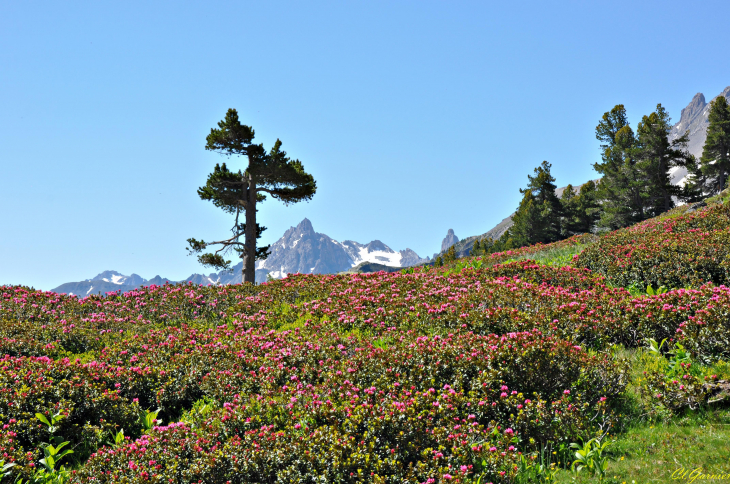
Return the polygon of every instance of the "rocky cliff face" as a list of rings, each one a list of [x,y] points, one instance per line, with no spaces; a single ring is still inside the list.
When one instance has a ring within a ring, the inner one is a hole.
[[[340,272],[352,267],[352,257],[348,252],[349,247],[334,240],[327,235],[315,232],[310,221],[305,218],[300,224],[287,230],[283,236],[271,246],[268,258],[257,263],[257,270],[266,269],[273,278],[280,278],[289,273],[312,273],[319,274]]]

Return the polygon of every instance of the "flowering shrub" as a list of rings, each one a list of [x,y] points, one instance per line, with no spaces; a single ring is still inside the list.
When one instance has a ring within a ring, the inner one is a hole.
[[[577,265],[590,269],[607,277],[613,284],[626,287],[633,284],[674,287],[699,286],[707,282],[727,285],[730,281],[730,204],[717,204],[702,210],[667,219],[653,219],[628,228],[609,233],[581,253],[577,259]]]
[[[727,213],[714,208],[608,235],[576,258],[583,267],[549,267],[526,260],[498,263],[535,252],[535,247],[485,257],[475,263],[443,268],[417,268],[401,273],[333,275],[297,275],[258,286],[152,286],[127,293],[78,298],[13,286],[0,286],[0,439],[2,460],[16,463],[10,474],[29,478],[37,467],[43,432],[33,415],[62,413],[58,431],[74,448],[72,482],[146,483],[151,482],[416,482],[512,482],[525,454],[539,451],[546,442],[568,444],[614,424],[627,386],[627,366],[606,349],[614,344],[638,348],[647,337],[683,345],[688,357],[705,361],[728,358],[730,287],[695,283],[722,273],[719,242]],[[700,402],[701,376],[686,370],[679,379],[658,363],[646,376],[645,390],[674,410]],[[704,258],[682,259],[673,273],[648,242],[660,232],[674,237],[677,254],[695,244]],[[612,285],[621,279],[668,285],[668,274],[696,285],[694,289],[673,289],[661,294],[637,295]],[[583,244],[586,238],[573,238],[559,244]],[[643,261],[653,257],[654,268]]]
[[[13,443],[33,453],[46,437],[45,430],[35,416],[37,412],[48,416],[59,411],[64,417],[58,425],[58,432],[78,447],[77,452],[83,457],[102,443],[106,433],[116,425],[132,428],[139,411],[138,404],[122,398],[114,387],[105,383],[97,366],[83,366],[67,360],[55,362],[46,357],[17,358],[6,356],[0,360],[0,421],[7,423],[15,434]]]
[[[218,288],[175,287],[153,288],[128,296],[77,299],[3,287],[4,330],[13,334],[4,343],[18,354],[51,353],[57,360],[44,356],[5,356],[0,365],[5,392],[0,393],[0,418],[14,422],[20,436],[13,449],[37,449],[42,433],[31,418],[32,412],[64,412],[59,432],[77,448],[85,445],[93,455],[72,477],[79,481],[171,479],[175,482],[239,482],[283,476],[325,476],[327,480],[353,482],[364,476],[420,482],[450,474],[455,482],[484,474],[496,483],[514,474],[517,452],[545,441],[566,441],[591,432],[595,416],[620,395],[625,385],[625,369],[607,356],[593,355],[534,321],[529,332],[504,317],[500,323],[517,331],[497,331],[490,318],[520,309],[493,306],[516,292],[546,290],[548,281],[571,281],[572,287],[591,287],[590,275],[581,270],[540,269],[529,262],[476,271],[470,269],[448,278],[432,273],[339,277],[298,276],[259,288],[257,295],[237,294],[238,287]],[[127,435],[138,436],[140,408],[161,407],[164,421],[176,420],[202,396],[218,403],[202,422],[161,427],[117,447],[103,446],[111,431],[123,427]],[[181,314],[174,297],[185,292],[186,298],[200,301],[198,291],[217,304],[215,315],[169,319],[169,326],[140,314],[140,298],[160,299],[170,314]],[[13,314],[14,309],[34,318],[23,326]],[[538,285],[515,278],[520,268]],[[83,349],[83,359],[65,356]],[[36,343],[35,334],[45,335],[44,345]],[[74,338],[84,345],[63,345]]]

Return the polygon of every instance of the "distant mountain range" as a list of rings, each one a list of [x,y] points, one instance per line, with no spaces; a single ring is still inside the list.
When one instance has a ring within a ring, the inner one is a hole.
[[[671,141],[689,131],[688,151],[698,159],[701,157],[706,137],[706,130],[709,125],[708,117],[710,106],[702,93],[697,93],[686,107],[681,111],[680,120],[672,127],[669,137]],[[472,236],[459,240],[450,229],[442,243],[441,252],[433,255],[434,259],[439,255],[444,253],[451,245],[456,245],[456,252],[459,257],[468,255],[473,247],[475,239],[481,240],[489,238],[496,240],[502,236],[512,225],[514,212],[484,234]],[[681,167],[672,169],[670,173],[672,183],[680,186],[684,184],[687,174],[687,170]],[[730,101],[730,85],[717,96],[723,96]],[[556,194],[560,197],[565,187],[556,189]]]
[[[256,282],[266,281],[268,277],[282,278],[291,273],[311,273],[320,274],[337,273],[363,267],[369,268],[368,263],[373,263],[375,267],[385,266],[391,268],[407,267],[431,261],[429,258],[422,258],[411,249],[407,249],[396,252],[379,240],[364,244],[349,240],[339,242],[324,234],[315,232],[310,221],[305,218],[300,224],[287,230],[281,238],[271,246],[268,259],[256,263]],[[83,297],[87,295],[117,291],[126,292],[145,286],[180,282],[185,283],[190,282],[197,285],[232,284],[241,283],[242,279],[241,272],[243,264],[240,262],[234,266],[232,272],[224,271],[207,275],[194,274],[182,281],[175,281],[157,276],[148,280],[136,274],[127,276],[115,271],[107,270],[90,279],[82,281],[65,283],[53,289],[52,292],[71,294]]]
[[[315,232],[310,221],[305,218],[300,224],[287,230],[281,238],[271,246],[268,259],[256,263],[256,282],[264,282],[268,277],[281,278],[290,273],[310,273],[321,274],[358,271],[392,270],[431,262],[430,257],[422,258],[411,249],[395,251],[377,239],[365,245],[349,240],[339,242],[324,234]],[[105,271],[91,279],[63,284],[52,290],[59,293],[68,293],[82,296],[120,290],[124,292],[144,286],[176,282],[159,276],[147,280],[136,274],[126,276],[114,271]],[[689,130],[689,152],[699,158],[702,153],[708,124],[709,104],[702,93],[697,93],[681,113],[680,120],[672,128],[669,139],[675,139]],[[491,229],[482,234],[459,239],[451,228],[441,243],[441,251],[432,257],[436,257],[455,245],[458,256],[467,255],[471,250],[475,240],[490,238],[497,241],[512,225],[513,213]],[[242,262],[238,262],[231,272],[205,274],[193,274],[182,282],[190,282],[204,285],[241,283]],[[671,173],[672,184],[682,185],[687,175],[685,168],[676,168]],[[730,85],[720,95],[730,100]],[[559,197],[565,187],[555,190]]]

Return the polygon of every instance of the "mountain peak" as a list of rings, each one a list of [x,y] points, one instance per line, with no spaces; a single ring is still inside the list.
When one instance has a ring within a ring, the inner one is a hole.
[[[107,270],[86,281],[101,281],[113,284],[134,286],[141,285],[147,282],[145,279],[138,275],[133,273],[130,277],[113,270]]]
[[[688,105],[681,111],[680,124],[683,126],[687,126],[697,116],[701,114],[707,103],[703,94],[698,92],[692,99]]]
[[[459,242],[459,238],[455,235],[454,230],[449,228],[446,236],[443,240],[441,246],[441,252],[447,251],[450,247]]]
[[[296,227],[296,231],[302,233],[314,233],[314,230],[310,220],[309,219],[305,217]]]
[[[90,279],[91,280],[101,280],[110,279],[115,276],[119,276],[124,277],[122,274],[116,271],[112,270],[105,270],[96,276]]]
[[[391,249],[382,242],[379,240],[374,240],[364,246],[368,252],[376,251],[393,252],[393,250]]]

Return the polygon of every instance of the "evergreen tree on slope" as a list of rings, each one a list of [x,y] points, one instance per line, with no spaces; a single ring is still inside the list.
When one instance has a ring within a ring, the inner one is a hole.
[[[671,119],[662,105],[658,104],[655,112],[643,117],[637,128],[637,133],[635,151],[638,167],[645,182],[645,194],[643,198],[645,205],[644,216],[651,217],[669,210],[675,206],[673,197],[681,197],[683,193],[680,187],[672,184],[670,180],[670,170],[677,167],[691,167],[694,163],[694,159],[686,150],[689,138],[689,132],[672,141],[668,140],[671,129]]]
[[[561,232],[560,223],[562,212],[562,207],[559,199],[555,194],[556,186],[555,181],[550,172],[551,164],[544,160],[541,165],[534,170],[535,176],[528,175],[528,185],[526,189],[520,189],[523,198],[513,219],[513,225],[510,229],[510,234],[516,246],[523,246],[541,242],[546,243],[558,240]]]
[[[561,196],[561,201],[564,216],[561,225],[562,237],[565,238],[578,234],[591,232],[600,215],[600,208],[596,200],[596,185],[593,181],[589,181],[581,186],[577,194],[572,185],[568,185]]]
[[[600,204],[602,213],[598,222],[600,227],[613,230],[633,224],[645,218],[644,210],[646,195],[644,188],[645,181],[635,159],[636,151],[636,138],[628,122],[624,105],[616,105],[611,111],[604,113],[596,129],[596,137],[601,143],[602,161],[594,164],[594,169],[603,176],[596,189],[596,199]]]
[[[726,98],[721,95],[712,100],[709,115],[709,125],[707,129],[707,136],[700,162],[702,174],[711,179],[712,184],[709,188],[713,192],[719,192],[725,188],[730,174],[730,107]]]

